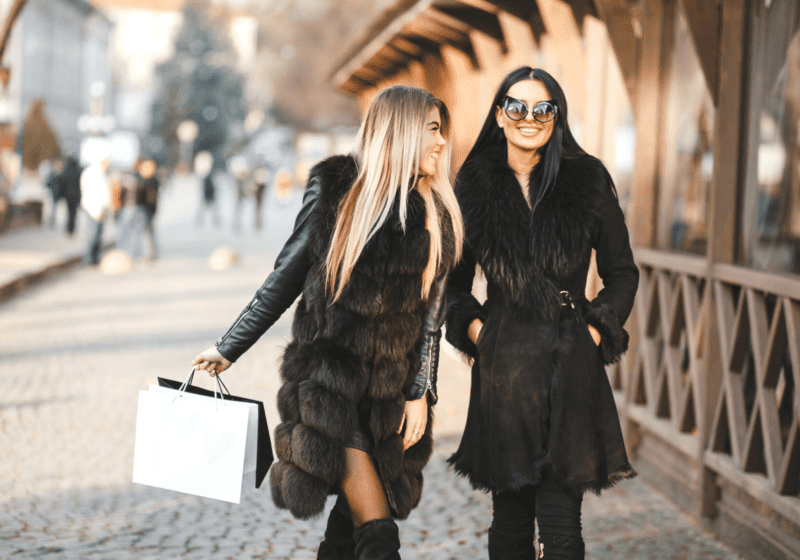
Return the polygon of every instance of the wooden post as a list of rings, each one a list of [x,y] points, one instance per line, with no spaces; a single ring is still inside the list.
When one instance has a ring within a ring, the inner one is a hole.
[[[633,27],[631,10],[627,0],[595,0],[595,5],[600,17],[606,25],[611,43],[616,54],[616,58],[623,76],[630,99],[636,99],[636,91],[639,74],[640,42],[637,38]]]
[[[656,190],[655,185],[658,175],[658,159],[660,139],[660,110],[662,101],[661,84],[662,37],[664,33],[664,0],[643,0],[643,36],[637,95],[634,101],[634,111],[636,115],[636,165],[632,183],[632,191],[635,195],[632,205],[632,218],[631,236],[634,246],[650,247],[654,241],[655,203]]]
[[[444,44],[441,49],[442,58],[449,74],[452,84],[457,85],[453,90],[451,98],[452,104],[448,107],[453,115],[459,115],[453,122],[453,169],[456,170],[461,166],[477,136],[483,123],[483,118],[488,110],[489,100],[484,105],[481,99],[476,101],[475,92],[480,92],[481,84],[480,72],[474,69],[468,56],[456,49]]]
[[[586,68],[585,55],[580,31],[572,10],[570,6],[562,0],[535,0],[541,15],[548,35],[552,37],[552,46],[558,52],[558,56],[565,82],[565,88],[570,94],[570,110],[583,124],[586,116],[585,106]]]
[[[721,6],[719,0],[680,0],[687,17],[688,24],[707,84],[715,104],[719,102],[718,95],[719,52],[720,46]]]
[[[723,0],[719,38],[717,114],[714,138],[714,168],[708,196],[708,241],[707,258],[709,265],[706,290],[711,290],[714,282],[714,263],[734,263],[736,240],[737,203],[744,173],[742,152],[747,140],[747,119],[743,91],[749,64],[745,61],[749,0]],[[715,473],[705,465],[704,454],[708,444],[711,427],[723,380],[722,364],[719,350],[720,326],[714,318],[713,308],[709,308],[704,335],[703,369],[705,374],[697,396],[704,412],[698,420],[698,430],[700,438],[701,490],[700,516],[711,517],[715,516],[717,495]]]
[[[529,23],[523,21],[507,12],[502,11],[498,13],[498,18],[503,34],[507,39],[508,52],[506,53],[505,68],[507,72],[523,66],[527,66],[536,67],[535,62],[537,47],[533,31]]]

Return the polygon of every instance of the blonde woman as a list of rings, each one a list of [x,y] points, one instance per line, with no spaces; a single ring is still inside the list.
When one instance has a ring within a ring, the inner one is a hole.
[[[334,156],[314,166],[295,230],[279,256],[274,270],[231,328],[213,347],[200,354],[192,363],[214,375],[225,370],[254,343],[300,295],[289,344],[283,358],[278,405],[282,421],[275,431],[275,445],[279,461],[271,468],[271,486],[274,503],[302,520],[321,514],[328,494],[339,494],[317,558],[398,559],[400,543],[394,518],[404,519],[419,502],[422,488],[422,471],[432,452],[431,407],[436,401],[436,375],[440,327],[443,322],[446,275],[460,256],[463,233],[461,215],[448,178],[450,164],[449,115],[443,103],[424,90],[397,86],[383,90],[368,109],[361,128],[357,156]]]

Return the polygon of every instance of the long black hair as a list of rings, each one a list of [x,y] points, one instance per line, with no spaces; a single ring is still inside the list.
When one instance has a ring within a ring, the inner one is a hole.
[[[501,107],[509,89],[515,84],[523,80],[538,80],[545,86],[557,108],[554,129],[550,139],[542,149],[541,163],[543,161],[542,178],[535,201],[531,201],[533,210],[552,189],[555,183],[562,158],[577,158],[587,154],[578,144],[570,130],[567,117],[568,113],[566,97],[559,83],[546,71],[525,66],[517,69],[506,76],[497,91],[486,119],[476,141],[468,155],[466,161],[488,148],[498,146],[506,147],[506,136],[497,123],[495,113],[497,107]]]

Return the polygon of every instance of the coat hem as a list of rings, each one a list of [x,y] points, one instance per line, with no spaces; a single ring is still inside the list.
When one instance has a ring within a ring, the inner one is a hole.
[[[518,492],[528,486],[536,486],[542,482],[541,468],[548,459],[539,460],[531,473],[517,473],[513,478],[499,480],[492,477],[487,480],[478,479],[473,473],[471,468],[459,462],[455,454],[446,460],[458,476],[468,479],[473,489],[487,492]],[[596,480],[582,482],[574,479],[566,479],[561,483],[565,489],[577,495],[582,495],[590,491],[599,496],[602,491],[615,486],[618,482],[636,477],[638,474],[628,462],[614,471],[604,481]]]

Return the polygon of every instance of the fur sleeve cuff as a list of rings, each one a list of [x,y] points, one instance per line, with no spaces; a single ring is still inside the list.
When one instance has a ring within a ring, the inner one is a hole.
[[[591,325],[597,329],[601,336],[601,341],[599,346],[603,363],[607,365],[618,361],[623,353],[628,350],[629,335],[620,323],[617,312],[614,308],[606,303],[593,300],[587,304],[584,310],[584,318],[587,324]]]
[[[485,315],[479,302],[469,292],[450,297],[446,319],[446,340],[458,350],[470,358],[475,359],[478,354],[476,345],[469,339],[468,332],[469,325],[475,318],[485,321]]]

